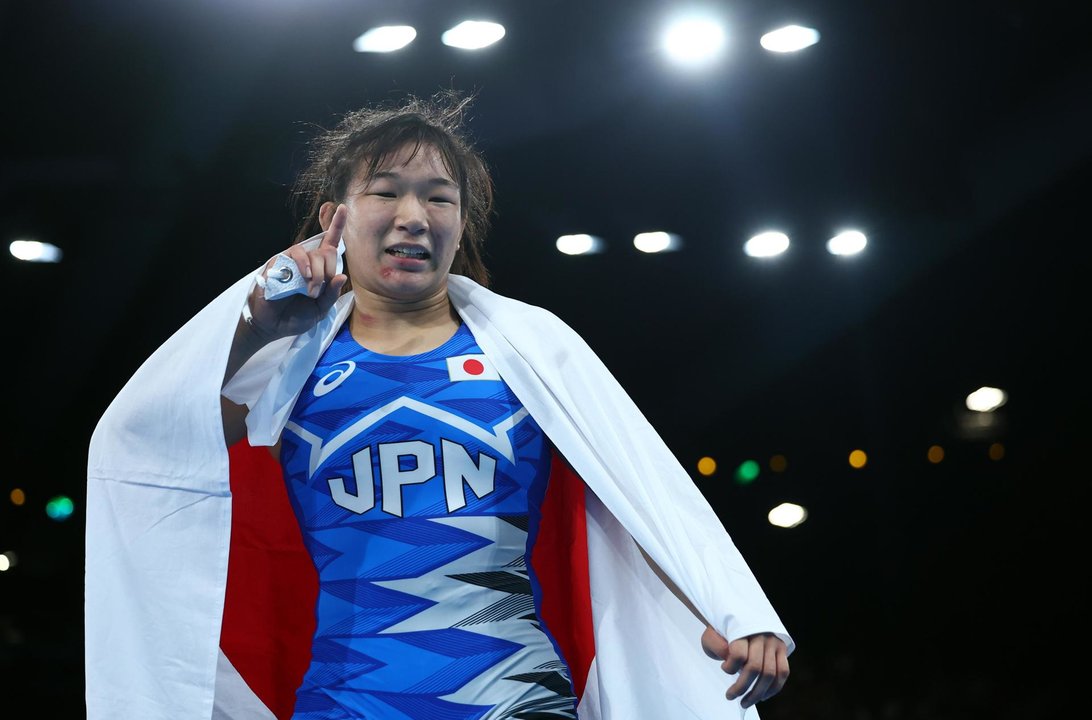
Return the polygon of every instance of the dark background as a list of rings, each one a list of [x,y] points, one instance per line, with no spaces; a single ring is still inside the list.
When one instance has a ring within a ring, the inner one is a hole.
[[[0,259],[7,320],[7,471],[0,479],[0,550],[17,552],[18,564],[0,576],[0,717],[83,717],[82,600],[84,471],[88,438],[100,413],[143,359],[221,289],[288,244],[295,228],[287,192],[314,129],[363,104],[450,87],[478,93],[470,128],[494,171],[499,202],[487,253],[496,291],[550,308],[581,332],[638,402],[716,509],[798,643],[787,689],[760,707],[764,718],[1054,718],[1083,706],[1088,565],[1084,552],[1090,425],[1082,349],[1088,335],[1089,193],[1092,188],[1092,49],[1076,3],[773,1],[694,3],[720,14],[730,33],[725,57],[698,73],[667,63],[657,45],[663,21],[688,4],[637,0],[602,2],[259,0],[0,2],[3,144],[0,153],[0,241],[34,237],[63,248],[64,262],[41,266]],[[508,28],[500,43],[476,54],[444,47],[438,35],[461,19],[492,18]],[[415,43],[391,55],[355,54],[351,41],[368,27],[396,22],[417,27]],[[774,56],[757,45],[761,33],[793,21],[819,29],[821,43],[795,55]],[[1011,397],[985,430],[969,430],[962,400],[981,384],[1004,388]],[[755,261],[740,250],[748,236],[771,227],[788,233],[794,245],[774,262]],[[630,245],[636,231],[667,229],[684,240],[678,253],[645,256]],[[870,245],[860,258],[826,255],[824,241],[847,225],[866,232]],[[589,232],[607,241],[603,254],[570,258],[553,249],[558,234]],[[806,506],[809,520],[791,531],[768,525],[766,511],[786,499]],[[63,524],[47,518],[44,504],[59,493],[72,497],[76,512]],[[734,467],[751,458],[764,469],[750,486],[733,481]],[[694,467],[703,454],[719,461],[716,475],[702,478]],[[869,465],[854,471],[846,462],[854,447],[868,451]],[[925,460],[932,443],[948,451],[938,466]],[[783,474],[766,467],[775,452],[789,459]],[[28,494],[22,507],[7,499],[15,486]],[[1006,449],[1000,461],[986,455],[996,441]]]

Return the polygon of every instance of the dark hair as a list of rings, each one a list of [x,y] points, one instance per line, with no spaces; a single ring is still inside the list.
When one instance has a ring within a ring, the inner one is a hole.
[[[410,96],[391,107],[368,107],[346,113],[333,129],[321,131],[309,144],[308,164],[298,176],[293,191],[297,208],[302,209],[296,243],[321,231],[318,216],[322,204],[328,201],[339,202],[344,199],[359,170],[363,168],[365,180],[371,179],[389,158],[409,144],[413,149],[411,157],[424,145],[437,150],[448,172],[459,187],[461,212],[465,225],[460,243],[450,271],[465,275],[487,287],[489,278],[483,257],[483,242],[489,226],[493,207],[493,182],[484,160],[473,146],[464,128],[468,108],[474,98],[446,89],[426,99]]]

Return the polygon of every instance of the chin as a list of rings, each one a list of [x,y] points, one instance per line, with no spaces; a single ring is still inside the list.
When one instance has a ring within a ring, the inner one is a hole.
[[[421,277],[420,279],[410,278],[400,281],[396,281],[378,284],[374,290],[376,294],[398,300],[423,300],[439,292],[445,285],[441,282],[436,282],[434,278],[427,278]]]

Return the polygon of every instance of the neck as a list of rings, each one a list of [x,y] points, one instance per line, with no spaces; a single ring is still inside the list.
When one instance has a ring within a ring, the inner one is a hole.
[[[354,287],[354,306],[350,320],[350,330],[353,336],[362,346],[379,353],[393,355],[407,355],[423,353],[440,346],[454,334],[461,322],[449,300],[446,285],[429,297],[409,301],[402,301],[380,296],[361,288]]]

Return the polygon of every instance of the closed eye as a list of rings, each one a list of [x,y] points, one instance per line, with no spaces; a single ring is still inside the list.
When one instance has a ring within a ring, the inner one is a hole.
[[[430,199],[433,202],[438,202],[443,203],[454,204],[455,200],[445,197],[434,197]]]

